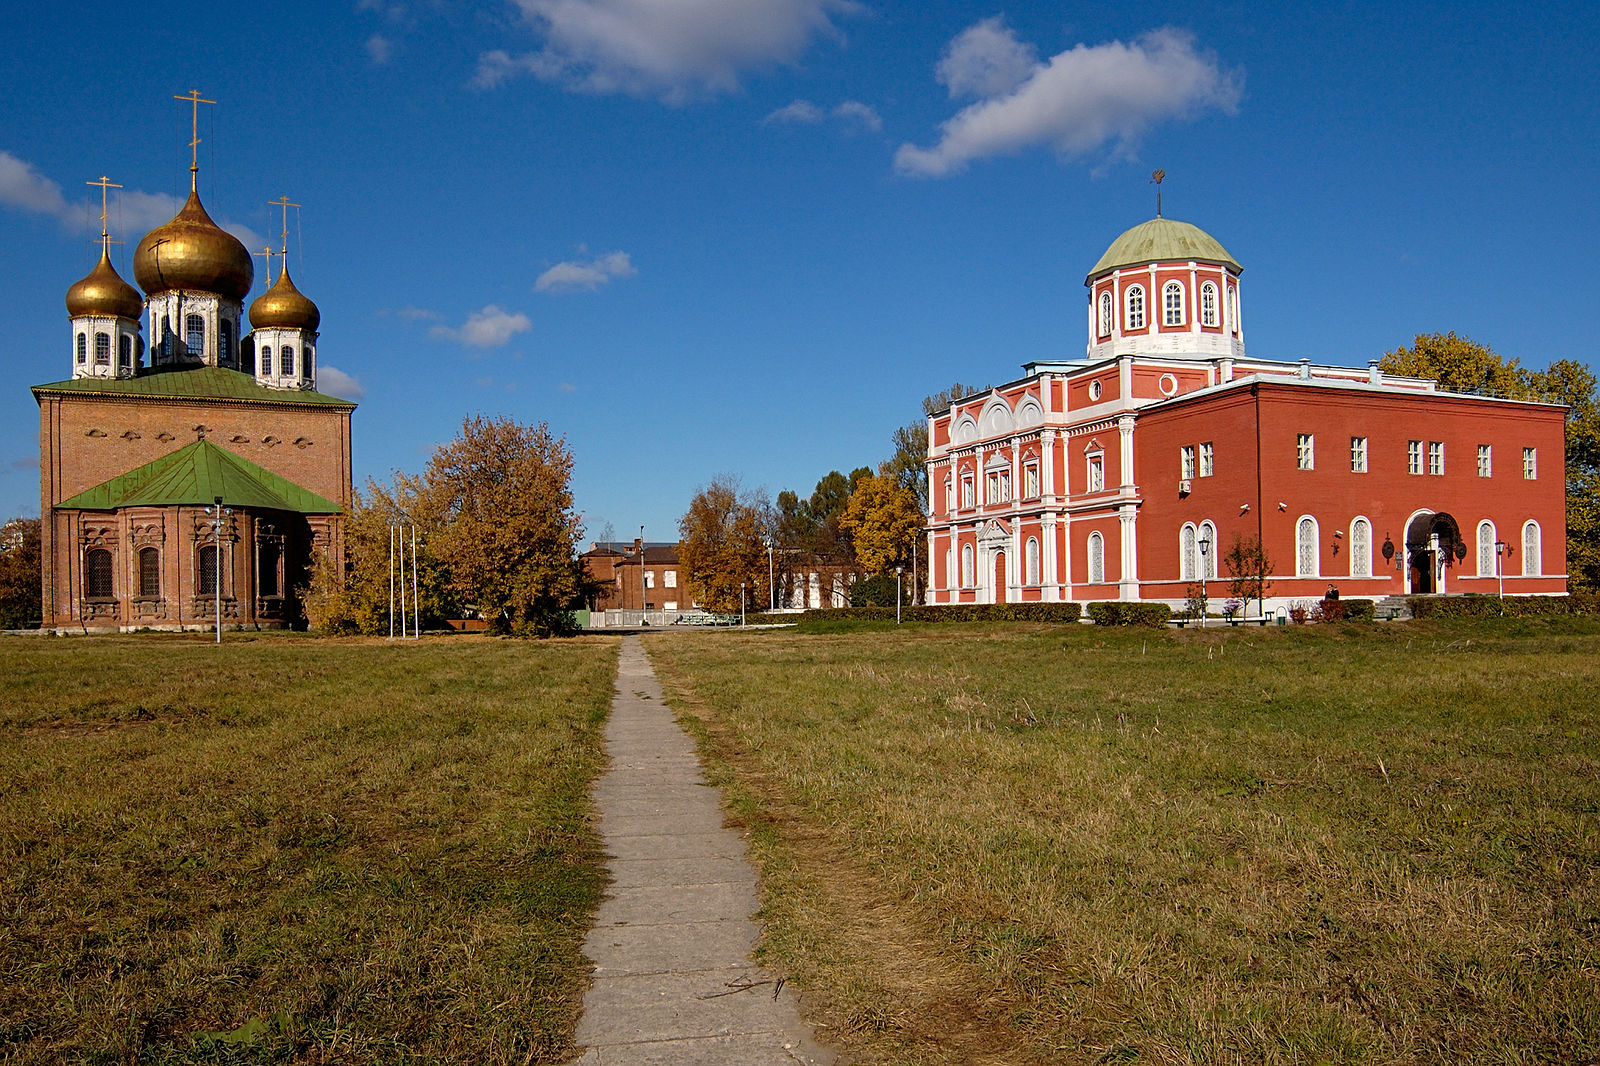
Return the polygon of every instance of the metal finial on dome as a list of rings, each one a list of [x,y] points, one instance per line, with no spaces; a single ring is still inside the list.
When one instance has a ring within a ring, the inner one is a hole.
[[[1162,218],[1161,187],[1166,175],[1165,169],[1156,169],[1152,175],[1151,183],[1156,185],[1157,191],[1157,207],[1156,218]]]
[[[190,145],[191,149],[191,191],[197,190],[198,157],[197,152],[201,140],[198,136],[198,106],[202,103],[215,105],[216,101],[202,98],[198,90],[192,88],[188,95],[175,95],[173,99],[188,101],[192,106],[192,133]]]

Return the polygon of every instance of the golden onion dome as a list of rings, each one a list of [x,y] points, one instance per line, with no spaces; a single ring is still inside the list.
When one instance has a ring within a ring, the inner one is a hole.
[[[314,303],[300,292],[293,283],[285,264],[279,278],[272,288],[252,303],[249,309],[249,321],[254,328],[294,328],[316,333],[320,324],[320,312]]]
[[[72,285],[67,291],[65,303],[70,317],[94,315],[115,316],[137,320],[143,311],[143,299],[136,290],[122,279],[110,262],[107,250],[103,247],[100,259],[89,275]]]
[[[253,279],[253,260],[240,241],[216,225],[202,206],[194,189],[174,220],[149,232],[140,240],[134,255],[134,273],[139,285],[149,294],[178,289],[213,293],[241,301],[249,292]]]

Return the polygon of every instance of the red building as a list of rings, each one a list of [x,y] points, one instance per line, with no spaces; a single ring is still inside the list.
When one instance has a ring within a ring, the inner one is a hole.
[[[1089,338],[1084,360],[1027,363],[1023,378],[964,399],[929,419],[930,603],[1154,599],[1181,607],[1201,580],[1211,600],[1227,597],[1229,572],[1222,560],[1235,541],[1259,541],[1271,562],[1267,609],[1321,597],[1332,584],[1345,596],[1372,598],[1417,593],[1565,593],[1564,409],[1560,406],[1438,392],[1433,382],[1360,369],[1246,359],[1240,306],[1240,266],[1212,236],[1189,224],[1159,217],[1123,233],[1089,273]]]

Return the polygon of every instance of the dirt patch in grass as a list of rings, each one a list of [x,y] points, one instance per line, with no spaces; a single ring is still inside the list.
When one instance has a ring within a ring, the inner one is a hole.
[[[707,747],[749,821],[766,885],[766,951],[795,974],[849,1049],[879,1062],[1052,1061],[1076,1062],[1589,1061],[1600,1055],[1600,708],[1600,627],[1582,620],[1136,634],[1077,627],[975,626],[833,636],[653,636],[648,646],[675,705],[706,721]],[[939,1039],[964,1016],[974,1031],[957,1043]],[[936,1025],[914,1022],[926,1006]]]
[[[402,645],[283,637],[212,644],[173,637],[0,641],[0,959],[0,1060],[7,1063],[554,1062],[569,1056],[585,970],[579,947],[602,886],[599,846],[589,820],[587,789],[601,762],[600,737],[614,666],[614,641],[510,642],[456,638]]]

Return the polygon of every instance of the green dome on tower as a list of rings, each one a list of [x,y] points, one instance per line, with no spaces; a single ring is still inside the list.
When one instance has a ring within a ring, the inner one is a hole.
[[[1142,265],[1154,262],[1193,261],[1222,264],[1236,273],[1242,273],[1242,267],[1212,236],[1192,224],[1158,216],[1126,231],[1115,240],[1088,274],[1087,281],[1117,268]]]

